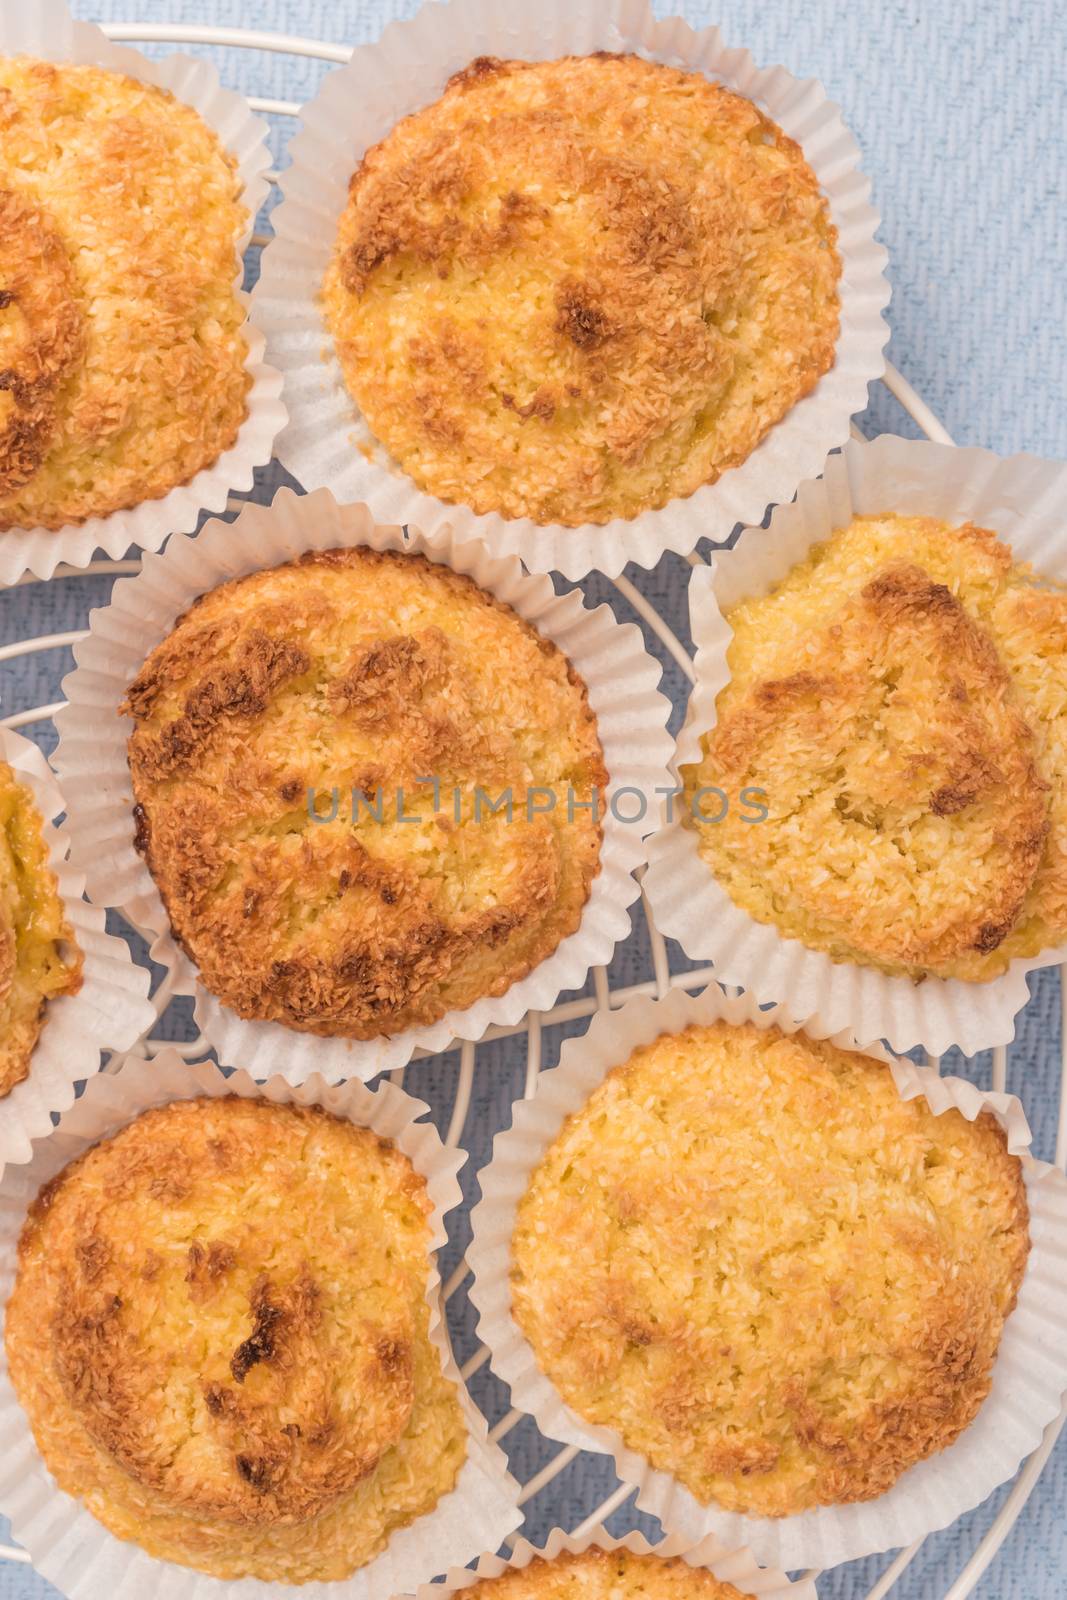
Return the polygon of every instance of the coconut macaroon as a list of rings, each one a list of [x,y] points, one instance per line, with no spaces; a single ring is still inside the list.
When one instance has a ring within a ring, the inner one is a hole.
[[[513,1241],[512,1309],[543,1370],[578,1416],[617,1431],[627,1446],[679,1480],[702,1503],[772,1517],[878,1496],[916,1463],[949,1445],[973,1419],[985,1396],[1005,1319],[1013,1308],[1028,1253],[1028,1213],[1020,1164],[990,1113],[971,1124],[955,1109],[936,1116],[923,1100],[902,1101],[888,1066],[797,1033],[720,1022],[661,1037],[614,1070],[564,1126],[535,1172],[518,1209]]]
[[[48,1000],[78,991],[82,981],[82,956],[66,917],[54,874],[49,866],[42,819],[29,790],[16,777],[8,763],[0,762],[0,1097],[5,1096],[29,1075],[32,1053],[45,1021]]]
[[[839,961],[859,961],[889,973],[983,981],[995,978],[1017,957],[1031,957],[1067,938],[1067,590],[1043,582],[988,530],[918,517],[859,517],[818,546],[771,591],[730,608],[729,681],[717,697],[717,725],[702,739],[703,761],[684,769],[685,821],[699,831],[701,855],[731,898],[757,920]],[[768,814],[758,825],[744,821],[735,806],[720,822],[712,789],[732,795],[744,788],[761,788]]]
[[[457,1394],[428,1335],[429,1202],[424,1181],[395,1146],[322,1110],[232,1098],[182,1101],[149,1111],[69,1165],[41,1191],[23,1230],[16,1283],[6,1313],[6,1341],[11,1378],[41,1452],[61,1489],[80,1499],[111,1532],[157,1556],[225,1578],[295,1583],[343,1579],[381,1550],[392,1532],[430,1510],[454,1484],[466,1455],[466,1434]]]
[[[200,598],[146,661],[121,707],[136,723],[128,745],[140,848],[158,886],[175,933],[210,991],[243,1018],[272,1020],[312,1033],[370,1039],[429,1022],[485,996],[502,994],[577,928],[599,864],[601,824],[594,810],[608,780],[586,688],[557,647],[467,578],[420,556],[361,548],[309,554],[289,564],[232,581]]]
[[[701,76],[629,56],[602,54],[545,62],[478,59],[451,79],[441,100],[401,121],[356,169],[323,289],[323,307],[346,383],[371,431],[419,487],[475,510],[572,525],[634,515],[696,490],[739,462],[833,363],[839,323],[839,259],[826,203],[799,147],[748,101]]]
[[[164,91],[100,67],[0,57],[0,530],[21,526],[54,529],[160,497],[208,466],[233,444],[246,411],[244,312],[236,295],[237,243],[247,220],[234,161],[198,114]]]
[[[661,1557],[654,1554],[638,1554],[621,1547],[610,1552],[594,1546],[578,1554],[563,1552],[553,1558],[536,1557],[524,1567],[507,1569],[496,1577],[483,1578],[463,1590],[479,1600],[540,1600],[558,1596],[558,1600],[574,1600],[579,1594],[583,1600],[646,1600],[653,1595],[658,1600],[744,1600],[736,1586],[719,1579],[706,1568],[691,1566],[679,1557]]]

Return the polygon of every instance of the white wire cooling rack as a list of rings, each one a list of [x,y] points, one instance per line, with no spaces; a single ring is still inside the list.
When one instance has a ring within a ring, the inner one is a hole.
[[[713,976],[709,967],[672,973],[667,948],[641,895],[652,969],[651,979],[627,985],[612,984],[607,968],[595,969],[592,995],[569,1000],[544,1013],[531,1013],[516,1027],[491,1029],[483,1041],[526,1035],[525,1098],[533,1094],[541,1067],[543,1030],[579,1021],[639,994],[663,997],[671,987],[701,990]],[[131,23],[104,25],[104,31],[116,42],[239,48],[344,64],[352,52],[346,47],[296,36],[241,29]],[[1023,1510],[1067,1419],[1067,1405],[1046,1430],[1041,1444],[1023,1465],[998,1513],[941,1600],[965,1600],[983,1576]],[[655,608],[627,578],[619,576],[613,585],[650,629],[690,683],[694,678],[690,655]],[[449,1145],[463,1140],[478,1063],[478,1044],[458,1044],[459,1063],[445,1139]],[[901,374],[888,365],[883,382],[929,439],[946,445],[954,443],[943,425]],[[1062,1167],[1067,1161],[1067,967],[1061,967],[1061,1069],[1055,1161]],[[522,1487],[519,1503],[526,1506],[544,1493],[580,1453],[576,1445],[559,1449]],[[0,647],[0,663],[48,650],[74,646],[86,629],[20,640]],[[924,1541],[920,1540],[897,1552],[861,1600],[884,1600],[918,1554]],[[633,1497],[635,1486],[622,1482],[571,1531],[580,1537],[608,1519]],[[82,570],[59,566],[54,580],[90,575],[120,575],[140,570],[138,560],[97,561]],[[151,1035],[141,1040],[141,1050],[149,1055],[168,1046],[192,1061],[208,1053],[203,1037],[177,1044]],[[9,728],[30,728],[55,716],[62,701],[16,711],[1,720]],[[282,118],[299,117],[298,102],[249,96],[254,111]],[[1008,1084],[1008,1051],[1003,1047],[993,1052],[993,1089],[1004,1090]],[[491,1427],[490,1438],[501,1442],[524,1417],[513,1408]],[[462,1260],[443,1286],[446,1303],[463,1288],[469,1273]],[[170,979],[160,984],[153,996],[158,1022],[173,999]],[[471,1379],[489,1360],[483,1345],[460,1368],[465,1379]],[[0,1560],[28,1563],[27,1553],[14,1546],[0,1544]],[[252,248],[266,244],[270,235],[255,235]],[[392,1074],[393,1082],[404,1083],[404,1068]],[[818,1570],[804,1574],[817,1579]]]

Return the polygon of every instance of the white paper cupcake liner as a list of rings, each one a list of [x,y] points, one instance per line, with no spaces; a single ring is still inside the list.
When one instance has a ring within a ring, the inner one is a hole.
[[[1067,1381],[1067,1181],[1060,1169],[1032,1160],[1028,1152],[1031,1137],[1021,1105],[1013,1095],[983,1093],[970,1083],[891,1057],[878,1045],[865,1052],[889,1064],[903,1099],[924,1096],[935,1114],[956,1106],[972,1122],[985,1108],[993,1112],[1006,1130],[1009,1150],[1022,1158],[1029,1206],[1032,1247],[1016,1308],[1006,1323],[993,1373],[992,1389],[974,1422],[952,1446],[907,1471],[887,1493],[873,1501],[810,1511],[782,1519],[743,1516],[714,1505],[704,1507],[668,1473],[654,1469],[610,1428],[588,1424],[571,1410],[539,1367],[533,1351],[512,1319],[509,1281],[516,1210],[531,1176],[568,1115],[580,1108],[610,1069],[662,1034],[721,1019],[826,1038],[843,1049],[860,1049],[853,1035],[814,1015],[802,1023],[784,1005],[763,1011],[751,994],[729,998],[714,984],[695,998],[675,988],[662,1002],[636,998],[617,1011],[597,1013],[585,1036],[564,1042],[559,1067],[542,1075],[534,1098],[515,1104],[512,1128],[496,1137],[492,1162],[480,1175],[482,1198],[472,1213],[472,1240],[466,1258],[475,1278],[469,1295],[479,1314],[478,1335],[489,1349],[492,1370],[510,1389],[513,1406],[531,1415],[548,1437],[613,1457],[620,1478],[638,1486],[637,1505],[658,1517],[667,1531],[694,1540],[714,1534],[730,1546],[748,1546],[760,1561],[786,1569],[825,1567],[903,1545],[948,1525],[1014,1475],[1022,1459],[1039,1445],[1044,1428],[1058,1413]]]
[[[416,1048],[438,1052],[456,1038],[479,1038],[490,1025],[514,1025],[529,1011],[549,1009],[562,991],[582,987],[591,967],[607,963],[630,928],[629,908],[639,893],[632,872],[646,860],[644,835],[656,822],[655,790],[669,783],[668,703],[656,689],[661,670],[646,652],[637,626],[618,623],[606,605],[590,611],[577,591],[557,596],[549,579],[526,576],[517,560],[494,559],[478,541],[463,543],[444,525],[431,537],[375,525],[366,507],[338,506],[326,490],[303,498],[282,489],[270,508],[249,504],[233,524],[210,522],[196,538],[174,538],[163,555],[146,557],[141,575],[115,584],[111,606],[91,613],[91,636],[74,647],[77,670],[62,685],[70,703],[55,719],[62,735],[55,761],[71,796],[72,859],[86,871],[89,899],[119,909],[154,941],[151,955],[174,973],[177,993],[196,993],[196,1020],[223,1063],[244,1067],[260,1080],[276,1073],[297,1084],[316,1071],[329,1080],[369,1078],[407,1063]],[[599,869],[578,929],[528,975],[505,991],[428,1025],[368,1042],[294,1032],[278,1023],[242,1021],[198,984],[194,965],[177,947],[152,877],[134,847],[133,798],[126,756],[130,720],[116,714],[127,686],[190,600],[235,575],[273,566],[310,549],[358,545],[419,552],[464,574],[507,603],[563,651],[587,684],[613,792],[633,788],[648,800],[644,824],[627,824],[610,812],[605,818]]]
[[[486,1548],[495,1549],[522,1521],[504,1452],[489,1441],[485,1421],[468,1396],[453,1359],[440,1303],[440,1282],[434,1255],[428,1261],[427,1300],[431,1309],[430,1336],[459,1395],[468,1427],[468,1456],[455,1485],[433,1511],[392,1535],[384,1552],[346,1580],[291,1585],[253,1580],[223,1581],[150,1556],[134,1544],[111,1535],[80,1503],[58,1489],[37,1451],[29,1426],[11,1386],[5,1357],[0,1351],[0,1505],[38,1572],[75,1600],[259,1600],[265,1594],[327,1600],[343,1592],[348,1600],[372,1600],[409,1591],[448,1565],[462,1565]],[[154,1105],[200,1097],[265,1098],[276,1104],[318,1105],[395,1143],[428,1182],[432,1252],[446,1243],[445,1216],[463,1200],[457,1174],[467,1158],[465,1151],[445,1148],[431,1123],[417,1121],[429,1108],[386,1081],[376,1092],[356,1083],[333,1089],[317,1076],[296,1090],[277,1080],[261,1089],[244,1072],[226,1078],[210,1061],[191,1066],[169,1049],[150,1062],[130,1057],[115,1075],[97,1075],[77,1104],[62,1117],[54,1134],[36,1145],[29,1163],[8,1168],[0,1182],[0,1300],[5,1308],[14,1282],[17,1243],[28,1206],[42,1185],[89,1146]]]
[[[132,961],[126,942],[105,932],[105,913],[83,900],[84,876],[67,862],[69,838],[65,827],[56,827],[51,820],[66,808],[46,760],[36,745],[13,731],[0,726],[0,755],[31,793],[44,822],[43,835],[68,922],[83,956],[83,977],[79,992],[47,1001],[44,1022],[32,1056],[29,1075],[0,1101],[0,1165],[29,1160],[32,1141],[51,1133],[53,1113],[63,1112],[74,1103],[76,1083],[98,1074],[102,1049],[128,1050],[152,1027],[156,1013],[148,998],[150,974]]]
[[[57,530],[15,529],[0,533],[0,585],[12,585],[27,571],[44,580],[52,576],[60,562],[84,568],[98,549],[111,558],[121,558],[130,546],[156,551],[171,532],[194,529],[201,510],[222,511],[230,491],[251,490],[254,469],[270,462],[274,439],[286,421],[281,374],[265,362],[265,335],[248,320],[242,329],[248,345],[245,367],[252,380],[247,397],[247,414],[233,446],[189,481],[157,499]],[[131,48],[111,43],[96,25],[74,20],[64,0],[35,0],[34,4],[4,6],[0,14],[0,55],[28,55],[51,61],[98,65],[170,91],[177,99],[196,110],[236,160],[249,222],[235,249],[235,282],[239,291],[244,271],[240,257],[251,236],[255,217],[269,191],[270,156],[265,140],[268,125],[252,114],[245,99],[222,86],[212,63],[177,53],[156,63]],[[247,306],[250,298],[241,292],[239,298]]]
[[[504,0],[449,0],[448,4],[426,4],[411,21],[391,23],[377,44],[356,48],[350,63],[329,75],[302,115],[302,128],[290,146],[292,162],[282,178],[283,200],[272,216],[276,236],[266,250],[253,302],[273,360],[283,371],[291,421],[278,443],[279,456],[306,488],[329,486],[340,500],[364,500],[379,520],[416,525],[431,534],[446,519],[462,537],[476,535],[498,556],[519,555],[531,571],[559,571],[573,580],[595,569],[616,577],[630,560],[651,569],[665,551],[688,553],[702,536],[723,541],[738,523],[759,521],[769,503],[791,498],[799,482],[821,470],[825,455],[848,437],[850,417],[866,407],[868,384],[882,375],[888,330],[882,314],[889,300],[885,250],[874,240],[878,221],[853,137],[816,80],[798,81],[781,67],[758,69],[747,51],[727,49],[717,28],[693,29],[679,17],[657,20],[645,0],[550,0],[519,8]],[[830,204],[842,258],[841,325],[834,366],[770,433],[744,463],[693,494],[635,518],[573,528],[475,513],[422,492],[374,441],[347,391],[317,299],[353,171],[367,148],[383,138],[403,116],[438,99],[450,75],[481,54],[541,60],[602,50],[632,52],[708,75],[757,102],[802,148]]]
[[[581,1554],[593,1547],[610,1553],[621,1548],[637,1555],[652,1555],[661,1559],[680,1558],[692,1567],[706,1569],[721,1581],[734,1585],[742,1594],[765,1600],[817,1600],[814,1581],[802,1579],[793,1582],[778,1569],[760,1567],[749,1550],[726,1548],[713,1535],[696,1543],[670,1535],[653,1546],[639,1533],[633,1532],[620,1539],[611,1537],[602,1525],[579,1537],[554,1528],[542,1546],[534,1546],[524,1539],[517,1540],[510,1560],[485,1553],[472,1569],[452,1569],[441,1582],[419,1587],[415,1600],[436,1600],[439,1596],[458,1594],[485,1579],[495,1578],[507,1571],[524,1569],[537,1559],[552,1561],[562,1554]]]
[[[1011,546],[1015,559],[1031,562],[1039,575],[1067,582],[1067,466],[1022,455],[1004,459],[984,450],[952,447],[884,435],[870,443],[853,441],[826,463],[823,478],[803,485],[794,504],[777,507],[767,528],[746,528],[736,547],[693,571],[689,589],[696,678],[671,770],[701,760],[700,736],[716,723],[715,699],[729,678],[726,654],[732,634],[721,613],[746,597],[766,593],[817,544],[857,515],[900,514],[932,516],[956,525],[969,521],[993,529]],[[711,961],[719,982],[748,988],[764,1000],[786,1001],[797,1015],[819,1014],[829,1029],[851,1028],[862,1040],[885,1038],[897,1051],[920,1046],[937,1056],[955,1044],[967,1055],[1012,1041],[1016,1014],[1028,1003],[1027,971],[1067,960],[1067,944],[1012,963],[1005,975],[984,984],[928,977],[920,984],[857,964],[839,963],[757,921],[733,902],[698,853],[698,833],[683,822],[679,803],[672,818],[653,838],[644,886],[661,932],[679,942],[691,959]]]

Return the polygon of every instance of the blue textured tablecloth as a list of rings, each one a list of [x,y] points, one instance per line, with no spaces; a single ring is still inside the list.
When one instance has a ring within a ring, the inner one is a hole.
[[[1063,164],[1067,103],[1067,22],[1057,0],[1028,4],[901,0],[764,0],[761,5],[683,0],[674,6],[695,23],[719,22],[729,42],[747,45],[761,62],[781,61],[797,74],[818,76],[841,105],[861,145],[882,217],[893,286],[891,358],[939,414],[958,442],[1067,456],[1067,191]],[[355,43],[373,39],[386,21],[416,9],[404,0],[261,0],[258,5],[229,0],[78,0],[76,13],[99,20],[160,21],[239,26]],[[985,1600],[1052,1600],[1065,1592],[1067,1435],[991,1570],[975,1590]],[[1059,989],[1054,974],[1040,978],[1010,1055],[1010,1086],[1021,1094],[1037,1131],[1037,1152],[1051,1155],[1059,1068]],[[89,606],[106,604],[110,582],[87,577],[0,593],[0,642],[83,626]],[[466,1139],[473,1156],[464,1180],[471,1196],[493,1132],[507,1123],[511,1098],[521,1091],[523,1049],[502,1043],[482,1050]],[[945,1594],[1004,1498],[1006,1488],[953,1528],[929,1539],[895,1591],[904,1600],[933,1600]],[[325,69],[319,63],[236,50],[217,53],[225,81],[250,93],[299,100],[312,95]],[[528,1530],[536,1539],[557,1522],[572,1528],[615,1484],[610,1467],[585,1456],[531,1505]],[[56,700],[70,654],[56,650],[0,667],[3,714]],[[685,638],[684,564],[667,557],[654,574],[630,573]],[[447,1116],[457,1066],[455,1054],[412,1069],[408,1085]],[[889,1560],[881,1557],[828,1572],[818,1584],[823,1597],[860,1600]],[[525,1422],[508,1439],[515,1471],[524,1480],[555,1451]],[[35,1600],[55,1592],[24,1567],[0,1564],[0,1600]],[[881,387],[861,423],[866,432],[916,430]],[[621,983],[650,975],[645,940],[637,933],[612,972]],[[492,1419],[507,1409],[502,1387],[483,1370],[472,1387]],[[472,1348],[469,1309],[459,1296],[452,1327],[461,1360]],[[611,586],[593,579],[584,587],[628,615]],[[445,1271],[467,1240],[466,1222],[458,1219]],[[275,153],[282,162],[290,124],[275,118]],[[665,676],[679,715],[684,693],[676,668]],[[51,749],[52,724],[26,729]],[[990,1062],[980,1060],[966,1068],[987,1084]],[[546,1038],[546,1062],[555,1062],[559,1030]],[[635,1520],[624,1509],[610,1523],[617,1533]],[[184,1018],[170,1014],[174,1035],[184,1034]]]

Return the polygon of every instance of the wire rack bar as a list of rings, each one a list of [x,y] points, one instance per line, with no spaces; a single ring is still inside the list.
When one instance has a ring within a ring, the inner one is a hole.
[[[338,65],[348,63],[353,48],[276,32],[181,24],[103,23],[100,28],[114,42],[156,43],[239,48],[316,59]]]

